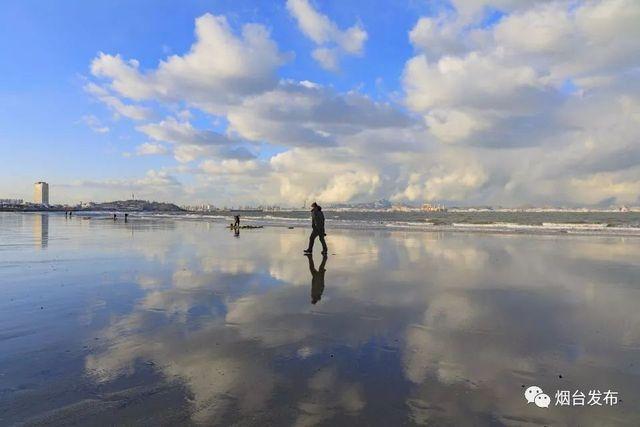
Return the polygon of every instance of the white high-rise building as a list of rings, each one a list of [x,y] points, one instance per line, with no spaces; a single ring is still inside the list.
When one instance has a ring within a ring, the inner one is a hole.
[[[49,205],[49,187],[48,183],[44,182],[36,182],[34,185],[34,201],[36,204]]]

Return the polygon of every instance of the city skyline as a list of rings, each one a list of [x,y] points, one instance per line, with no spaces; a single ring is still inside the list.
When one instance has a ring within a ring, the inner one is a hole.
[[[269,3],[250,1],[189,2],[143,1],[123,7],[113,3],[50,4],[34,1],[9,1],[0,13],[0,47],[6,54],[0,61],[0,153],[3,163],[0,198],[32,199],[34,181],[48,181],[57,203],[127,199],[134,192],[138,198],[187,204],[212,203],[220,206],[274,204],[297,206],[315,199],[327,204],[368,202],[383,199],[409,204],[580,206],[637,205],[640,186],[640,57],[640,3],[632,0],[557,1],[479,0],[376,2],[376,7],[361,8],[357,2],[291,0]]]

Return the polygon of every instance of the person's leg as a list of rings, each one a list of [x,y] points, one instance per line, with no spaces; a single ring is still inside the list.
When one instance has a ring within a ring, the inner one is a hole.
[[[309,244],[307,250],[309,252],[311,252],[313,249],[315,239],[318,234],[316,231],[317,230],[313,230],[310,236],[309,240]]]
[[[318,235],[323,248],[323,253],[327,253],[328,251],[328,249],[325,240],[324,233],[320,232],[319,235]]]
[[[311,275],[313,279],[314,274],[317,273],[317,272],[315,268],[313,257],[311,254],[307,254],[309,265],[309,270],[311,274]]]

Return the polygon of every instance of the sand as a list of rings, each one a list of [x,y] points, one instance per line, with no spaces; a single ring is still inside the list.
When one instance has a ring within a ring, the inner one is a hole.
[[[640,370],[640,279],[640,239],[606,236],[562,236],[328,229],[329,258],[319,287],[320,254],[316,252],[312,271],[303,251],[310,231],[303,228],[269,227],[235,233],[225,228],[229,223],[165,219],[146,221],[91,221],[55,215],[1,213],[0,218],[0,424],[95,425],[121,424],[210,425],[523,425],[640,425]],[[618,391],[618,405],[557,406],[555,396],[557,390],[580,390],[586,394],[593,389]],[[526,402],[523,392],[529,385],[538,385],[552,398],[549,409]]]

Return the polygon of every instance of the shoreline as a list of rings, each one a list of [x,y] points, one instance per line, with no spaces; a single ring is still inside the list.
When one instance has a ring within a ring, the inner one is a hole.
[[[419,221],[349,220],[332,219],[328,218],[327,223],[327,229],[352,230],[428,232],[518,235],[584,236],[619,237],[626,237],[633,238],[640,237],[640,227],[610,226],[606,224],[577,222],[573,223],[557,223],[529,224],[500,222],[490,223],[476,223],[472,222],[445,224],[435,224]],[[129,222],[144,220],[172,220],[206,222],[226,224],[233,219],[232,215],[209,215],[182,213],[178,214],[168,213],[129,212]],[[292,228],[309,228],[309,220],[305,218],[279,217],[270,216],[266,217],[243,216],[241,222],[267,227]],[[96,211],[75,212],[74,218],[101,220],[111,220],[111,212]],[[23,212],[31,214],[47,212]]]

